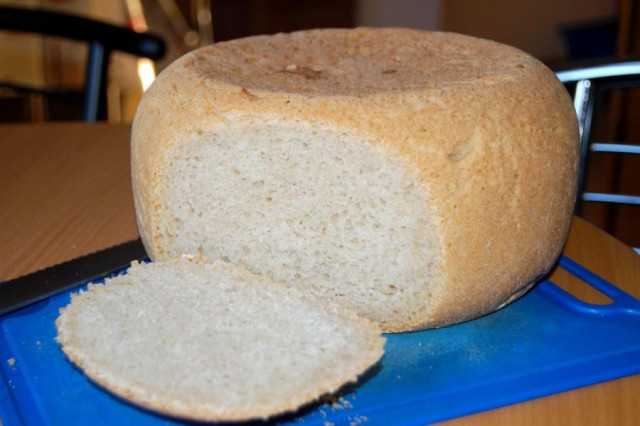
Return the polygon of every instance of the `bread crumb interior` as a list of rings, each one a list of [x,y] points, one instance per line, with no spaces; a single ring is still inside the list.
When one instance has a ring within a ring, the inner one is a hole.
[[[174,242],[166,245],[176,251],[164,254],[169,258],[184,253],[196,253],[214,259],[227,261],[291,286],[303,287],[317,297],[327,299],[384,324],[388,318],[410,323],[427,309],[430,303],[423,295],[435,287],[440,260],[429,209],[414,176],[380,149],[344,132],[303,123],[279,122],[253,124],[231,119],[229,126],[211,131],[204,129],[197,131],[171,155],[167,155],[166,176],[174,176],[166,184],[166,215],[171,219],[163,222],[159,235]]]

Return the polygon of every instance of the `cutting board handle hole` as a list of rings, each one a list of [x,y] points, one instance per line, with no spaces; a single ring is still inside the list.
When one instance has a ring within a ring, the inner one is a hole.
[[[597,289],[574,275],[572,273],[561,267],[556,267],[550,277],[550,281],[584,303],[595,305],[608,305],[614,302],[612,299]]]

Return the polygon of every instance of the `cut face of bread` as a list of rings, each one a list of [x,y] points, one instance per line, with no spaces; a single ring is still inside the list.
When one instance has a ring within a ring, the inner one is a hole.
[[[168,243],[163,249],[163,256],[174,257],[182,253],[198,253],[227,261],[269,276],[273,280],[303,288],[305,292],[362,313],[382,324],[388,318],[409,323],[429,308],[429,291],[438,291],[433,285],[440,265],[431,216],[421,187],[412,175],[374,146],[338,130],[288,122],[276,122],[258,126],[238,119],[221,130],[192,137],[174,151],[164,173],[176,176],[165,188],[163,214],[167,219],[158,228]],[[421,304],[412,303],[417,297]]]
[[[90,285],[88,291],[73,295],[71,304],[62,310],[57,322],[59,340],[66,355],[96,382],[123,398],[150,409],[181,418],[212,421],[229,421],[265,418],[293,410],[351,381],[381,358],[384,342],[376,325],[339,308],[321,305],[311,298],[225,263],[212,263],[184,259],[165,263],[133,264],[127,274],[107,280],[106,284]]]
[[[133,124],[131,149],[133,191],[140,234],[151,258],[164,261],[182,253],[194,253],[235,264],[317,297],[342,305],[381,324],[383,330],[400,332],[448,325],[485,315],[520,296],[556,262],[568,232],[576,191],[579,137],[571,98],[553,73],[538,60],[514,48],[489,41],[456,34],[397,29],[356,29],[315,30],[242,39],[216,44],[189,53],[165,69],[143,97]]]

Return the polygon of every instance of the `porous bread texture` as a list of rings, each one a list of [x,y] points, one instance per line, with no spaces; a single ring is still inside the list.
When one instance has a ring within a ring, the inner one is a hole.
[[[404,331],[448,325],[486,314],[517,298],[554,264],[566,238],[575,195],[578,160],[578,130],[570,97],[552,72],[537,60],[516,49],[489,41],[455,34],[398,29],[317,30],[248,38],[214,45],[189,53],[164,70],[143,98],[135,118],[132,135],[132,179],[139,229],[148,252],[153,259],[166,259],[187,251],[225,260],[353,310],[380,323],[385,331]]]
[[[384,340],[377,325],[335,306],[321,305],[310,297],[225,263],[181,258],[174,261],[132,265],[127,274],[108,279],[105,284],[90,284],[87,291],[72,295],[71,304],[62,309],[57,321],[58,339],[68,357],[96,382],[123,398],[150,409],[181,418],[206,421],[232,421],[265,418],[293,410],[351,381],[379,360],[383,353]]]

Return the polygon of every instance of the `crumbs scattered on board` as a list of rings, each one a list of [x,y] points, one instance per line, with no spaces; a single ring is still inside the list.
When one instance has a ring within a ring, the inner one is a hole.
[[[338,409],[351,408],[353,407],[351,403],[343,397],[338,398],[340,399],[333,401],[332,405],[330,406],[334,409]]]
[[[358,415],[351,419],[350,426],[355,426],[359,425],[368,421],[368,417],[362,415]]]
[[[334,412],[347,409],[352,409],[354,404],[342,396],[337,398],[331,395],[324,395],[324,405],[319,410],[322,417],[325,418],[329,415],[326,410],[330,410]],[[349,425],[352,426],[357,426],[369,421],[367,416],[355,414],[357,415],[348,417]],[[329,421],[325,421],[322,426],[336,426],[333,422]],[[355,396],[352,396],[353,400],[355,400]]]

